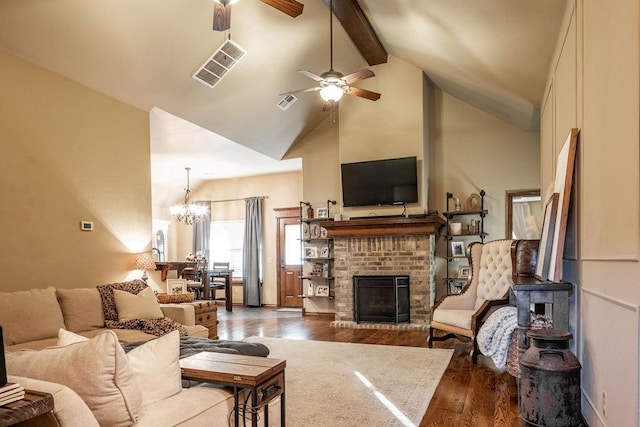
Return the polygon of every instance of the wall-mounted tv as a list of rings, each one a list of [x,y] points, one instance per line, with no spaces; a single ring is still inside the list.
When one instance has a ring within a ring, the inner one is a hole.
[[[417,157],[405,157],[401,158],[341,164],[341,172],[343,203],[345,207],[393,205],[399,205],[418,202],[417,169]]]

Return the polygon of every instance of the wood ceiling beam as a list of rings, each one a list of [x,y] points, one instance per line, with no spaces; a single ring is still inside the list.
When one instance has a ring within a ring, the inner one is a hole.
[[[387,63],[387,53],[384,47],[378,38],[370,23],[356,0],[333,0],[333,13],[339,21],[362,55],[370,66]],[[324,0],[328,6],[331,0]]]

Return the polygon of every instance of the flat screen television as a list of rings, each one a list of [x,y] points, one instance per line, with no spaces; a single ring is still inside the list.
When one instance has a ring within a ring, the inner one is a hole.
[[[399,205],[418,202],[417,169],[417,157],[405,157],[401,158],[341,164],[341,174],[343,198],[343,205],[347,207],[368,206]]]

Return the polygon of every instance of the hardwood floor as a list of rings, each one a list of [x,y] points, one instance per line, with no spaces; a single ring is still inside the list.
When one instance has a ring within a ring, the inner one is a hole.
[[[517,389],[515,380],[507,373],[499,373],[488,358],[479,356],[477,365],[471,364],[468,359],[470,345],[454,339],[434,344],[439,348],[454,348],[454,355],[433,397],[420,427],[431,426],[497,426],[520,426],[517,405]],[[293,312],[278,312],[273,308],[247,308],[234,306],[233,312],[228,313],[219,305],[218,312],[220,339],[241,340],[250,336],[259,336],[326,341],[421,347],[426,347],[427,331],[401,331],[395,330],[335,328],[330,326],[333,316],[306,316]]]

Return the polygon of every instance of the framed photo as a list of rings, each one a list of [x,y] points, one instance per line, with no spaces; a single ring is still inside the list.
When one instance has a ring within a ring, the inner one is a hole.
[[[329,256],[329,246],[327,245],[323,245],[321,248],[320,257],[323,258],[328,258]]]
[[[456,258],[461,257],[459,258],[465,257],[465,247],[464,242],[460,241],[452,241],[451,244],[451,249],[452,257]]]
[[[329,214],[329,212],[328,208],[317,208],[316,218],[328,218]]]
[[[552,260],[552,255],[553,239],[556,223],[555,219],[556,217],[559,199],[559,193],[553,193],[551,197],[547,200],[544,211],[544,215],[539,247],[538,261],[536,266],[535,277],[539,280],[545,281],[549,279],[549,271]]]
[[[304,257],[307,258],[317,258],[318,256],[318,248],[314,246],[308,246],[304,248]]]
[[[167,294],[172,295],[184,293],[187,293],[187,279],[167,279]]]
[[[470,274],[470,266],[466,265],[467,266],[459,266],[458,277],[461,278],[469,278]]]
[[[449,294],[459,294],[465,286],[467,282],[467,280],[463,279],[453,279],[455,280],[450,280],[448,284],[449,289],[448,290]]]
[[[317,285],[315,291],[315,295],[321,297],[328,297],[329,295],[329,286],[327,285]]]

